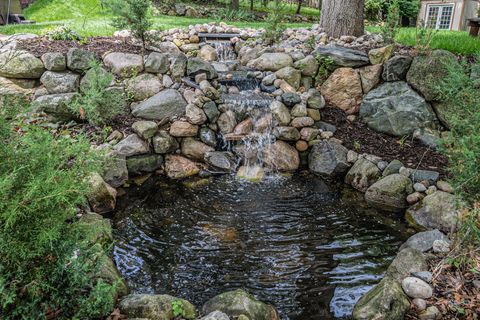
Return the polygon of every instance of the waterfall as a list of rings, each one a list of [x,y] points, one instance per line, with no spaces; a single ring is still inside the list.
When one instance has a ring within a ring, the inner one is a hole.
[[[216,51],[218,57],[218,61],[221,62],[226,62],[231,61],[236,59],[236,54],[234,50],[233,44],[229,41],[208,41],[207,44],[211,45]]]

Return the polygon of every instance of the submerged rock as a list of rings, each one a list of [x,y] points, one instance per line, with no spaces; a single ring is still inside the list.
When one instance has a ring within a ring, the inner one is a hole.
[[[194,306],[186,300],[173,297],[173,296],[168,295],[131,294],[125,297],[120,301],[119,306],[122,313],[126,315],[131,319],[136,318],[145,318],[151,320],[172,320],[176,318],[173,311],[173,302],[180,304],[183,311],[182,319],[196,319],[196,311]]]
[[[400,174],[393,174],[385,177],[375,183],[367,189],[365,196],[366,202],[377,208],[388,211],[399,211],[409,206],[406,201],[406,197],[413,192],[412,183],[408,177]]]

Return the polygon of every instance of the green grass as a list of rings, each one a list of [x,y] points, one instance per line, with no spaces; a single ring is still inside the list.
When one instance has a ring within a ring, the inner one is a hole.
[[[320,13],[318,9],[314,8],[310,8],[303,5],[301,9],[301,14],[306,16],[310,16],[319,17]],[[288,14],[292,15],[296,13],[297,8],[297,4],[292,4],[283,4],[282,6],[281,13]],[[254,10],[264,12],[268,12],[274,8],[274,2],[269,2],[267,7],[262,6],[261,3],[255,2],[254,5]],[[240,0],[240,7],[246,10],[250,9],[250,0]],[[229,0],[217,0],[217,2],[222,3],[226,5],[229,5],[231,1]]]

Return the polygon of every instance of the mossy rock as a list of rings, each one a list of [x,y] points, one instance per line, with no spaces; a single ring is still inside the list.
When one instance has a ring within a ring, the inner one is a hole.
[[[81,229],[83,238],[92,245],[98,243],[103,246],[111,244],[113,240],[111,223],[109,219],[104,219],[101,215],[94,213],[89,213],[83,215],[78,222],[78,227]]]
[[[184,319],[195,319],[197,315],[195,308],[191,303],[183,299],[179,299],[169,295],[132,294],[122,299],[119,306],[122,314],[126,314],[130,318],[146,318],[152,320],[171,320],[176,318],[173,309],[173,304],[180,304],[183,312],[182,317]]]

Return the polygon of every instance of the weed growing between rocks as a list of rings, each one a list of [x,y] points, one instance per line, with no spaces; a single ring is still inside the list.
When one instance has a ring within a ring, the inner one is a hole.
[[[266,17],[266,21],[267,25],[265,28],[265,32],[263,33],[262,37],[266,44],[269,45],[277,43],[282,35],[285,28],[284,21],[284,16],[282,13],[282,3],[277,0],[275,2],[275,6],[272,12]]]

